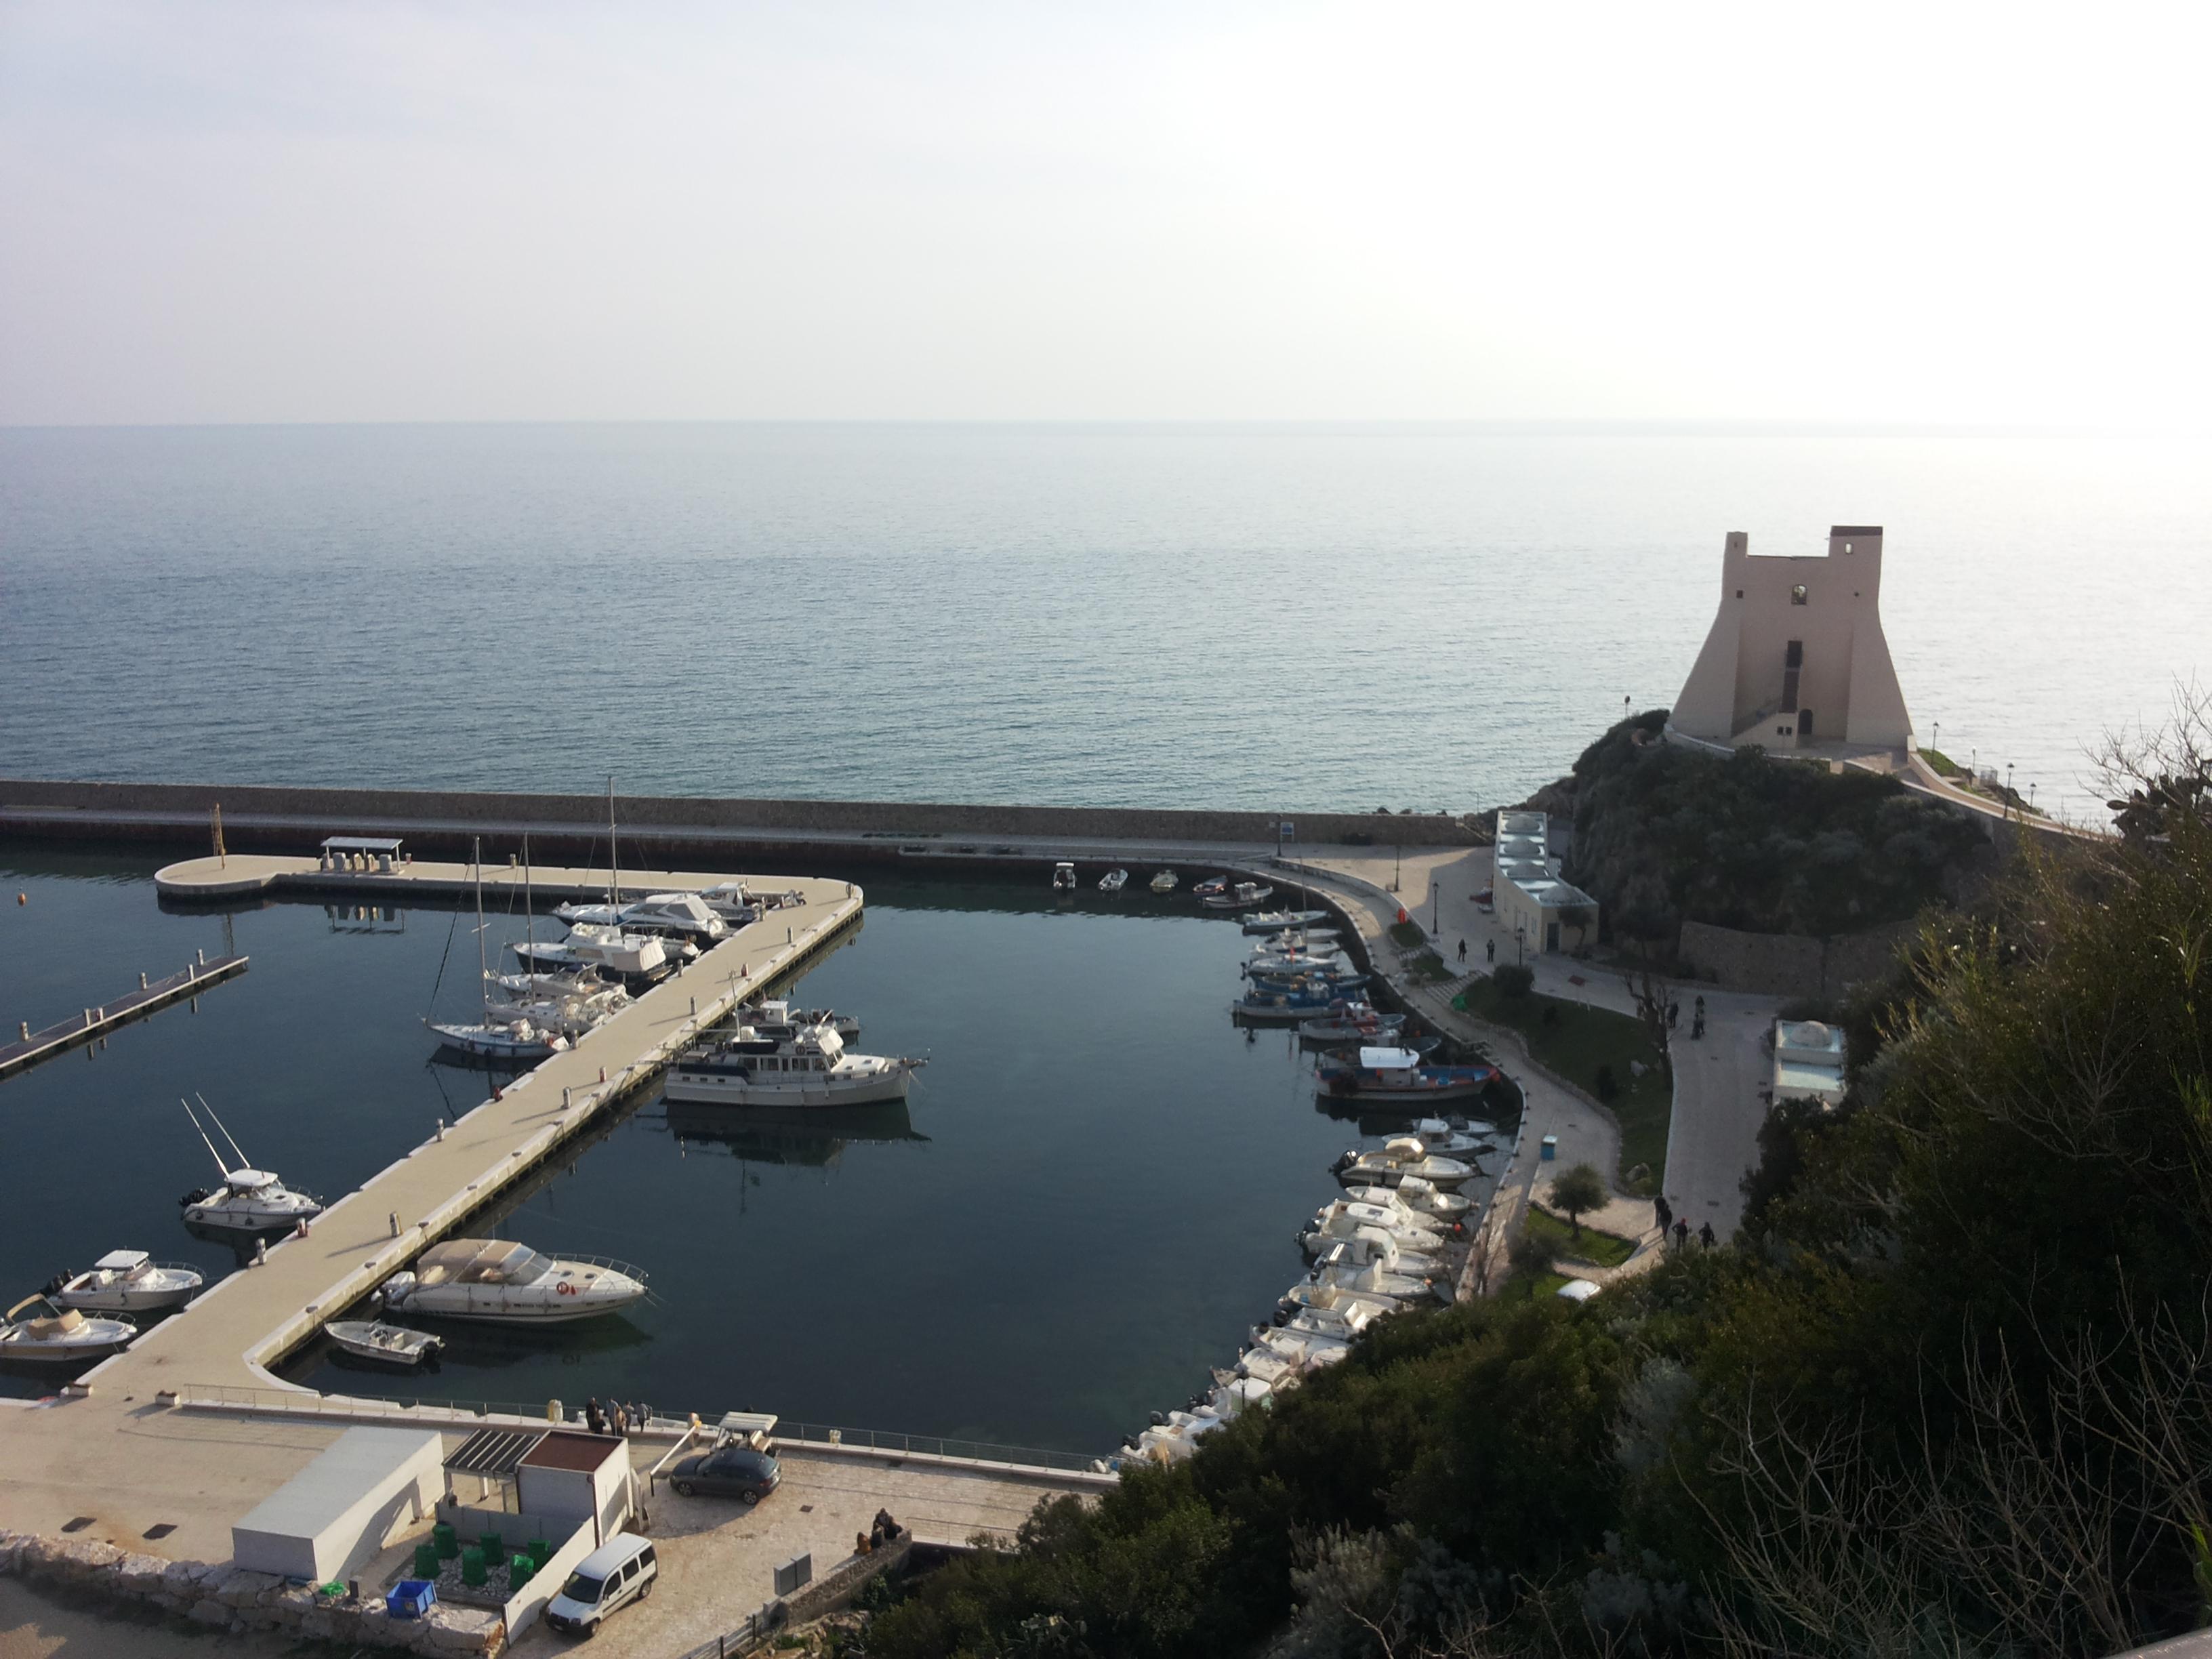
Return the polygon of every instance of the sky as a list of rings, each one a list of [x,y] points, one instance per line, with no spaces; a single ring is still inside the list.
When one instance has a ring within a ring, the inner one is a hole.
[[[1395,419],[1870,422],[2203,431],[2212,353],[2202,81],[2212,10],[2177,6],[1228,3],[653,4],[0,3],[0,424],[598,419]]]

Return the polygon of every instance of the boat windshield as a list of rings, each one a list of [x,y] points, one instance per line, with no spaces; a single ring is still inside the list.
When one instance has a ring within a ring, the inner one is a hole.
[[[563,1586],[562,1594],[569,1600],[582,1604],[596,1604],[602,1592],[605,1581],[575,1571]]]

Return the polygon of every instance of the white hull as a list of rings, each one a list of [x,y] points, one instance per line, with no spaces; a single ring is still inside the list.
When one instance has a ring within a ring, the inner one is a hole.
[[[898,1102],[907,1098],[910,1071],[899,1066],[875,1077],[848,1080],[825,1074],[801,1074],[748,1079],[732,1074],[685,1069],[678,1066],[668,1072],[664,1087],[665,1096],[672,1101],[754,1106],[834,1107]]]
[[[184,1270],[162,1269],[165,1277],[157,1283],[134,1285],[118,1283],[78,1290],[64,1287],[49,1297],[58,1306],[89,1312],[135,1313],[161,1311],[184,1305],[200,1288],[204,1281],[199,1274]]]
[[[435,1360],[444,1346],[442,1338],[379,1322],[343,1322],[325,1327],[325,1334],[338,1349],[356,1358],[412,1370]]]
[[[535,1033],[525,1038],[506,1026],[432,1024],[430,1029],[451,1047],[472,1054],[492,1058],[539,1060],[567,1049],[570,1045],[566,1036]]]
[[[123,1350],[137,1334],[136,1328],[117,1321],[88,1321],[86,1332],[69,1339],[41,1341],[0,1332],[0,1361],[63,1364],[111,1357]]]

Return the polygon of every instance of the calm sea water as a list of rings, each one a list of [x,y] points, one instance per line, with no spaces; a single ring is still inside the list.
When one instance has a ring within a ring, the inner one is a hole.
[[[2108,727],[2163,713],[2174,680],[2211,668],[2212,446],[2185,441],[1556,434],[1449,427],[700,425],[0,431],[0,773],[112,779],[596,789],[611,771],[629,791],[1115,805],[1465,808],[1514,799],[1559,771],[1622,707],[1671,702],[1715,610],[1723,532],[1749,530],[1754,550],[1820,552],[1831,522],[1887,526],[1887,629],[1922,738],[2039,785],[2041,804],[2084,811],[2082,748]]]
[[[289,1373],[324,1389],[524,1402],[615,1396],[686,1410],[767,1409],[799,1419],[1097,1452],[1189,1395],[1304,1270],[1296,1226],[1339,1189],[1328,1167],[1361,1127],[1317,1112],[1306,1066],[1281,1034],[1248,1042],[1226,1017],[1247,942],[1234,924],[1146,894],[1060,903],[1028,888],[885,880],[872,884],[864,928],[803,981],[803,998],[860,1015],[863,1051],[931,1054],[907,1108],[806,1121],[647,1102],[528,1194],[498,1230],[544,1249],[624,1258],[649,1270],[655,1303],[560,1332],[510,1332],[447,1326],[449,1359],[434,1377],[351,1370],[312,1351]],[[8,1303],[115,1247],[233,1272],[232,1247],[187,1233],[176,1200],[216,1173],[177,1100],[203,1091],[253,1160],[328,1198],[349,1190],[487,1091],[481,1075],[433,1065],[422,1018],[467,1018],[475,993],[474,915],[423,909],[378,920],[295,902],[220,915],[164,913],[144,863],[0,851],[0,961],[40,968],[10,975],[0,1015],[40,1024],[232,941],[253,957],[245,975],[112,1036],[106,1045],[0,1083],[0,1152],[13,1178],[0,1218],[0,1285]],[[39,1393],[52,1378],[0,1374],[0,1392]],[[491,945],[523,936],[521,917],[493,917]]]

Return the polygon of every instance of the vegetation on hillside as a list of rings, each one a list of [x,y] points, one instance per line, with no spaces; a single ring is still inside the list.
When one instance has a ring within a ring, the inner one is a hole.
[[[1345,1363],[1208,1437],[1188,1464],[1133,1472],[1095,1506],[1062,1499],[1039,1510],[1013,1549],[988,1550],[939,1572],[874,1622],[868,1649],[878,1659],[1054,1654],[1164,1659],[1406,1655],[2102,1655],[2212,1620],[2212,1331],[2203,1286],[2212,1280],[2212,824],[2169,807],[2159,842],[2060,848],[2004,878],[1971,914],[1932,921],[1893,983],[1863,994],[1845,1014],[1856,1071],[1844,1109],[1784,1111],[1771,1127],[1744,1244],[1687,1253],[1577,1308],[1547,1297],[1398,1315],[1370,1329]]]
[[[1619,723],[1585,750],[1562,786],[1576,830],[1564,873],[1601,901],[1602,924],[1612,935],[1673,945],[1684,920],[1759,931],[1828,935],[1908,919],[1946,892],[1946,874],[1969,863],[1987,842],[1983,829],[1957,811],[1911,794],[1893,779],[1852,769],[1833,775],[1824,767],[1773,758],[1752,747],[1724,757],[1658,739],[1666,713],[1656,710]]]

